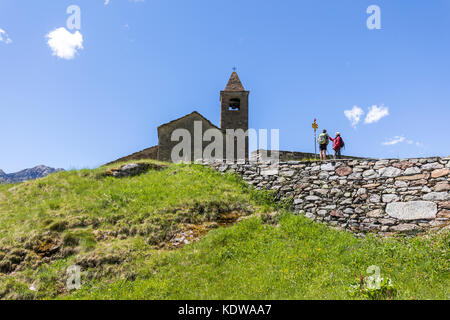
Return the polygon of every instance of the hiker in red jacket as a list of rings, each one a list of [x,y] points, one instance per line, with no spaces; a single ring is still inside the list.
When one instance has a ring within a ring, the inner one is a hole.
[[[341,147],[342,149],[345,145],[343,140],[341,137],[339,132],[336,132],[336,136],[335,138],[329,137],[329,138],[333,143],[333,148],[335,152],[334,158],[337,159],[341,159]]]

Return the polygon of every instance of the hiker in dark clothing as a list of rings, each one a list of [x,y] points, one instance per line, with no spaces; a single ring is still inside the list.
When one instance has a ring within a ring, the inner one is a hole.
[[[343,140],[339,132],[336,132],[336,136],[335,138],[329,137],[329,138],[333,143],[333,149],[335,153],[334,156],[335,159],[340,159],[342,158],[341,154],[341,150],[345,145]]]
[[[326,131],[324,128],[323,133],[320,134],[318,140],[320,148],[320,159],[321,161],[325,161],[327,157],[327,147],[329,143],[329,136],[327,133],[327,129]]]

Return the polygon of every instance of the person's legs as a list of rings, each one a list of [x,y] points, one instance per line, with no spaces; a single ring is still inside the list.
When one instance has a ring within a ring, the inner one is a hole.
[[[326,146],[321,146],[321,161],[325,161],[327,157],[326,155],[327,151]]]
[[[320,160],[322,161],[326,160],[326,146],[322,145],[320,145]]]
[[[334,153],[334,159],[341,159],[341,153],[340,149],[336,149]]]

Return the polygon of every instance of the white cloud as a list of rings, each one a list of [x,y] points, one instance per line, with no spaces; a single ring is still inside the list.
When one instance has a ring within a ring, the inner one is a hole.
[[[369,108],[369,112],[366,117],[365,120],[365,124],[369,124],[378,122],[380,120],[384,117],[388,116],[389,114],[389,110],[387,107],[381,106],[379,107],[375,105],[373,105],[373,106]]]
[[[394,136],[396,137],[392,138],[388,141],[382,143],[382,145],[387,146],[395,145],[399,143],[404,142],[406,138],[402,136]]]
[[[3,43],[8,44],[12,43],[12,40],[8,35],[5,30],[4,30],[0,28],[0,42],[5,42]]]
[[[408,145],[413,146],[420,147],[420,148],[424,147],[424,144],[420,142],[415,141],[410,139],[407,139],[403,136],[396,136],[382,143],[382,145],[387,146],[392,146],[401,143],[406,142]]]
[[[47,34],[46,36],[48,39],[48,44],[52,50],[52,54],[60,58],[70,60],[74,58],[78,50],[83,50],[83,38],[82,34],[78,31],[72,34],[63,27],[61,27]]]
[[[364,113],[364,111],[360,108],[357,106],[352,106],[354,107],[350,110],[345,110],[344,113],[347,118],[351,123],[352,127],[356,127],[356,125],[360,122],[361,118],[361,117]]]
[[[105,6],[109,4],[110,0],[105,0],[104,4]]]

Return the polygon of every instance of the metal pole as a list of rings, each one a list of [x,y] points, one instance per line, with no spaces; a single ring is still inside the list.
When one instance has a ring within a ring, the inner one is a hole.
[[[315,154],[315,159],[317,159],[317,142],[316,135],[316,131],[314,128],[314,138]]]

